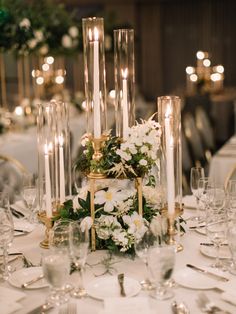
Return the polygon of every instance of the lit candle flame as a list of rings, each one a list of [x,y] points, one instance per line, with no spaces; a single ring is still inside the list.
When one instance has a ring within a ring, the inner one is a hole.
[[[123,79],[127,79],[128,74],[128,70],[126,67],[125,69],[121,69],[121,72]]]

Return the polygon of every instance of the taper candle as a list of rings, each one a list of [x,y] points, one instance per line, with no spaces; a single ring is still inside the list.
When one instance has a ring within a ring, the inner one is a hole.
[[[65,199],[65,181],[64,164],[64,150],[63,146],[64,140],[62,135],[61,134],[58,138],[59,142],[59,160],[60,178],[59,186],[60,188],[60,204],[64,203]]]
[[[123,138],[124,140],[127,139],[128,135],[128,129],[129,125],[128,120],[128,110],[127,87],[127,81],[128,69],[126,68],[127,69],[122,70],[124,69],[120,70],[122,71],[122,102],[123,110]]]
[[[45,144],[44,148],[45,170],[45,185],[46,203],[46,214],[48,218],[52,217],[52,212],[51,195],[51,180],[50,175],[49,158],[49,150],[51,146],[51,143],[48,144],[50,145]]]

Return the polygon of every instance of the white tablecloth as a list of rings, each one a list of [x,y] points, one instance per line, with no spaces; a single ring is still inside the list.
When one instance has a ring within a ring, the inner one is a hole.
[[[209,176],[214,179],[216,183],[223,184],[224,184],[225,181],[230,172],[236,165],[236,136],[234,136],[230,138],[230,139],[212,158],[211,162],[210,163]]]
[[[205,266],[212,263],[212,259],[201,254],[199,243],[207,241],[207,237],[194,231],[187,231],[187,233],[180,239],[184,246],[184,250],[176,254],[176,271],[182,268],[185,268],[186,263],[191,263],[200,266]],[[33,232],[25,236],[15,238],[14,240],[13,247],[25,253],[26,257],[34,263],[40,263],[40,253],[42,249],[39,248],[39,243],[43,237],[44,229],[42,225],[39,225]],[[114,266],[118,273],[123,271],[126,276],[140,280],[145,279],[145,268],[143,263],[138,259],[133,260],[117,258],[117,262]],[[27,296],[19,303],[23,305],[23,310],[15,312],[17,314],[24,314],[28,313],[44,302],[49,291],[47,287],[42,289],[32,290],[24,290]],[[191,314],[197,314],[201,313],[196,304],[197,293],[200,291],[191,289],[185,288],[179,286],[174,289],[175,297],[173,298],[179,302],[184,301],[189,307]],[[80,309],[79,314],[97,314],[103,307],[103,302],[88,297],[77,301]],[[171,310],[170,305],[173,299],[164,301],[157,301],[149,297],[147,292],[141,291],[139,295],[147,297],[154,312],[153,313],[171,314]],[[220,292],[216,290],[206,290],[207,296],[224,309],[229,311],[232,313],[236,313],[236,306],[231,305],[222,300],[221,301]],[[87,265],[84,278],[85,284],[95,279],[95,274],[102,272],[103,268],[98,266],[91,268]],[[97,251],[89,254],[88,263],[93,264],[101,260],[102,256],[104,256],[104,251]],[[228,285],[232,285],[236,287],[236,276],[229,275],[231,279]],[[3,286],[13,289],[19,289],[11,287],[8,283],[4,283]],[[188,215],[195,212],[192,209],[185,212]],[[51,310],[50,313],[57,314],[59,310]],[[39,313],[38,311],[33,313]]]

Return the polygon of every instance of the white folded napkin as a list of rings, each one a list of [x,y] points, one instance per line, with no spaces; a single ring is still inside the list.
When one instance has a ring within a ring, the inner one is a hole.
[[[0,297],[1,311],[0,309],[1,314],[9,314],[14,312],[22,308],[22,306],[18,303],[16,302],[18,301],[25,297],[26,295],[25,293],[11,289],[3,287],[0,287]]]
[[[22,230],[23,231],[30,232],[34,230],[35,226],[36,225],[32,224],[25,220],[21,219],[14,218],[13,220],[14,222],[14,229]]]
[[[183,197],[182,201],[185,207],[188,208],[188,207],[191,208],[196,208],[197,204],[196,203],[196,198],[192,195],[187,195]]]
[[[140,313],[151,314],[155,313],[151,310],[148,298],[141,297],[129,298],[113,297],[115,298],[112,298],[104,299],[104,310],[100,311],[99,314],[111,314],[109,313],[118,314],[135,314]]]

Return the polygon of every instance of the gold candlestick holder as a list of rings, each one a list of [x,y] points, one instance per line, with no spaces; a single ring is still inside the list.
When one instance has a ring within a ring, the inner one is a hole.
[[[170,245],[174,245],[175,247],[175,251],[178,252],[182,251],[183,250],[183,246],[181,243],[177,243],[175,239],[176,232],[175,227],[175,221],[177,217],[178,217],[183,213],[183,209],[178,206],[176,208],[175,206],[175,211],[173,214],[169,214],[168,211],[167,207],[163,208],[162,213],[163,216],[167,218],[168,224],[168,231],[167,229],[168,235],[168,239],[167,244]]]
[[[47,217],[46,212],[47,211],[43,211],[38,213],[38,217],[39,221],[40,221],[44,224],[46,228],[45,232],[45,236],[44,238],[40,243],[40,247],[45,248],[43,249],[48,249],[49,247],[49,233],[53,225],[53,217]]]
[[[101,150],[103,146],[105,141],[107,140],[107,136],[105,135],[103,135],[99,138],[95,138],[91,136],[90,139],[92,143],[94,151],[92,158],[94,163],[95,163],[95,170],[93,170],[89,173],[88,177],[92,179],[102,179],[106,177],[106,176],[102,171],[102,169],[100,169],[99,164],[103,156]]]

